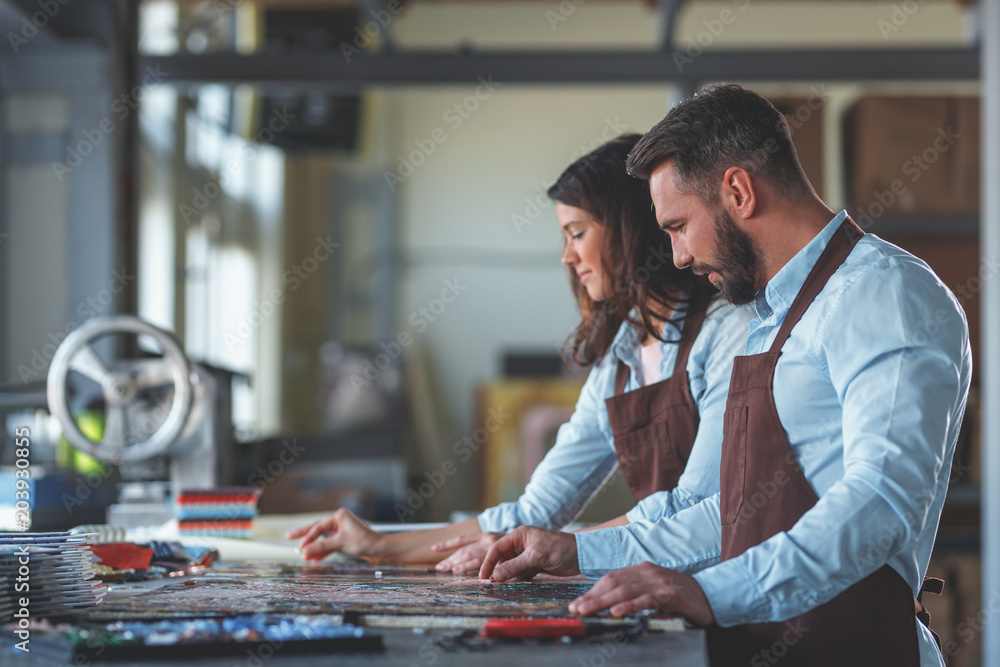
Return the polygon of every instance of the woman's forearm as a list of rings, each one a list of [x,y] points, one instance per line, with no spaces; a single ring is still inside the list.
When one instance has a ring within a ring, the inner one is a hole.
[[[435,563],[448,556],[452,552],[443,552],[431,550],[433,545],[458,536],[482,532],[477,518],[473,517],[464,521],[450,524],[438,528],[390,533],[383,533],[367,557],[371,562],[416,564]]]

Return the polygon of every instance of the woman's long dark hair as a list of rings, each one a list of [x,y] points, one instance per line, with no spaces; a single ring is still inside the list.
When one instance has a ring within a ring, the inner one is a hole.
[[[685,304],[689,313],[707,306],[715,290],[707,280],[687,270],[679,270],[673,265],[668,235],[659,228],[653,210],[647,181],[629,176],[625,169],[626,158],[642,135],[627,133],[609,141],[570,165],[547,191],[549,199],[587,211],[604,229],[601,257],[602,269],[613,292],[606,300],[594,303],[574,271],[569,271],[571,288],[582,314],[582,321],[566,341],[565,352],[577,363],[587,365],[595,363],[607,353],[622,322],[627,319],[636,327],[662,341],[664,337],[652,319],[665,320],[672,309]],[[637,309],[638,317],[628,315],[633,308]]]

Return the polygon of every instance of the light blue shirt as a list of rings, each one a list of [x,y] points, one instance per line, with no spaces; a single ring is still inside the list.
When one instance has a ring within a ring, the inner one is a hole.
[[[720,625],[787,620],[827,601],[888,562],[917,593],[926,572],[948,484],[951,463],[965,407],[972,369],[966,317],[954,296],[924,262],[870,233],[862,238],[792,331],[776,367],[773,389],[777,410],[793,453],[819,500],[789,531],[778,534],[732,559],[719,563],[721,533],[718,495],[659,522],[640,522],[595,533],[615,533],[612,542],[590,533],[577,533],[581,571],[590,576],[646,561],[695,574]],[[745,353],[764,353],[773,341],[794,298],[846,213],[842,211],[758,293]],[[921,665],[945,665],[929,631],[919,622]],[[759,511],[767,511],[766,488]]]
[[[557,529],[574,520],[598,492],[618,466],[605,400],[615,394],[615,377],[619,359],[633,371],[626,386],[627,392],[636,389],[635,370],[641,366],[639,341],[635,328],[626,322],[619,328],[609,353],[591,369],[570,420],[560,427],[555,444],[536,469],[519,499],[486,510],[477,518],[483,531],[507,532],[522,524]],[[752,310],[746,307],[736,308],[717,298],[710,304],[704,324],[692,347],[686,367],[691,392],[700,416],[700,426],[686,467],[673,491],[651,494],[628,513],[629,520],[655,519],[672,514],[718,492],[722,423],[734,355],[742,350]],[[672,343],[661,343],[660,381],[673,374],[678,346]],[[679,331],[668,324],[664,337],[671,341],[679,338]],[[683,326],[683,312],[677,310],[670,319],[678,328]]]

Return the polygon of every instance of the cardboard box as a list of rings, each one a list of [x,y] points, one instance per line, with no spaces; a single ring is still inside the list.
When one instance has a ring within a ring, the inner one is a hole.
[[[799,160],[807,176],[820,197],[824,197],[824,155],[823,151],[824,141],[823,119],[824,115],[824,99],[813,97],[774,97],[769,99],[776,109],[785,115]]]
[[[956,200],[956,210],[978,216],[981,200],[981,125],[980,121],[981,101],[979,97],[962,97],[957,99],[958,108],[957,123],[961,137],[956,145],[957,157],[955,162]]]
[[[978,362],[980,358],[981,330],[980,288],[982,283],[979,277],[981,261],[979,237],[960,236],[943,234],[930,236],[889,236],[888,240],[924,260],[944,283],[954,292],[959,303],[966,313],[973,359],[973,385],[965,415],[963,428],[958,441],[952,471],[952,483],[978,484],[981,479],[978,388],[979,380]],[[935,328],[933,321],[924,324],[926,335],[933,335]],[[879,233],[877,225],[872,231]]]
[[[925,594],[922,601],[931,615],[931,628],[940,635],[946,664],[950,667],[977,667],[982,665],[982,611],[989,608],[982,605],[981,556],[975,553],[951,552],[935,549],[927,572],[928,576],[945,579],[945,587],[942,595]]]
[[[977,215],[979,210],[979,97],[911,96],[873,96],[861,99],[847,116],[847,178],[852,196],[853,214],[858,218],[902,217],[908,215]]]

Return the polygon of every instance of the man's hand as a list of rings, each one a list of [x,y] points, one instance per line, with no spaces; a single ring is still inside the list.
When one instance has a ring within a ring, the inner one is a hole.
[[[541,572],[561,576],[569,576],[579,574],[576,539],[572,534],[526,526],[521,526],[497,541],[489,550],[479,573],[480,579],[493,577],[495,581],[504,581],[512,579],[527,580]]]
[[[456,551],[436,565],[436,570],[458,574],[473,574],[479,570],[491,545],[503,537],[503,533],[493,532],[484,532],[475,534],[459,536],[433,545],[432,550],[439,552]]]
[[[304,560],[319,560],[335,551],[342,551],[363,558],[378,556],[378,547],[384,536],[370,528],[368,524],[345,508],[340,508],[328,517],[287,533],[286,537],[290,539],[302,537],[298,547]]]
[[[569,612],[580,615],[590,615],[609,608],[612,615],[617,617],[647,609],[653,609],[663,612],[681,615],[696,625],[708,625],[714,622],[714,615],[706,597],[694,578],[647,562],[612,572],[601,578],[590,591],[570,603]]]

